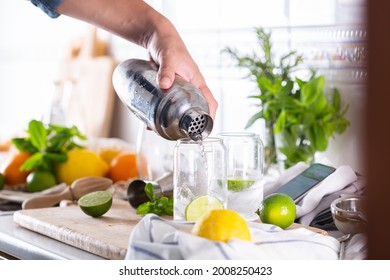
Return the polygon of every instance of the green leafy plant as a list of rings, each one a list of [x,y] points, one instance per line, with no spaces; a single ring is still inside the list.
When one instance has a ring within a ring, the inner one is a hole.
[[[55,163],[64,162],[67,160],[67,156],[66,152],[76,147],[83,148],[75,142],[75,139],[86,140],[85,136],[81,134],[77,127],[73,126],[69,128],[65,127],[52,125],[50,124],[46,126],[40,121],[34,120],[30,120],[27,131],[27,136],[22,138],[13,138],[12,142],[19,151],[23,151],[31,154],[32,156],[21,166],[21,170],[28,171],[32,170],[41,171],[48,171],[54,174]]]
[[[328,146],[329,138],[334,137],[335,133],[342,134],[351,123],[344,117],[350,106],[341,107],[341,97],[339,91],[334,87],[332,94],[326,94],[324,89],[325,80],[323,75],[318,75],[314,69],[308,69],[311,77],[306,81],[296,77],[297,70],[302,70],[304,58],[295,51],[291,51],[277,58],[272,51],[271,34],[260,27],[255,29],[260,48],[260,56],[256,53],[249,55],[240,55],[236,49],[228,48],[224,49],[237,61],[237,66],[249,69],[249,77],[254,78],[260,93],[248,97],[259,101],[258,106],[260,110],[249,119],[246,128],[250,128],[258,119],[264,119],[268,137],[265,149],[265,159],[268,167],[277,162],[277,150],[286,156],[285,167],[289,167],[300,161],[310,162],[317,151],[325,151]],[[276,135],[280,140],[276,146]]]
[[[136,213],[141,215],[145,215],[149,213],[153,213],[160,216],[164,215],[168,215],[173,216],[173,197],[167,198],[169,197],[162,196],[164,197],[157,197],[154,192],[154,189],[153,184],[149,183],[148,182],[145,186],[145,191],[147,195],[150,200],[138,206],[137,209]]]

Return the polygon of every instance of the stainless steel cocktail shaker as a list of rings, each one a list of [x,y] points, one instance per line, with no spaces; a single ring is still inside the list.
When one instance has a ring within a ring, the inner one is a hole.
[[[113,84],[116,92],[121,100],[134,114],[159,135],[169,140],[176,140],[184,138],[190,138],[194,140],[198,140],[205,139],[211,132],[213,125],[213,121],[209,114],[209,110],[208,105],[200,90],[177,75],[175,81],[171,88],[164,90],[159,88],[157,84],[157,66],[153,63],[148,61],[136,59],[129,59],[119,64],[116,68],[113,75]]]

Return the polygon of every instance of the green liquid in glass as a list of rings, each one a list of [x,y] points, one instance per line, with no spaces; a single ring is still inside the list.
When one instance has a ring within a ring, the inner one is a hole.
[[[255,182],[254,180],[233,179],[232,179],[228,179],[227,182],[228,186],[228,190],[233,191],[241,191],[246,189],[252,186]]]

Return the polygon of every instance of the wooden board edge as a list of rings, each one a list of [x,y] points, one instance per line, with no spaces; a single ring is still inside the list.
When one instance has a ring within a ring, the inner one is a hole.
[[[13,214],[13,221],[20,226],[26,229],[33,231],[51,238],[64,243],[102,257],[107,259],[114,260],[123,260],[127,252],[126,249],[121,248],[105,243],[105,250],[100,250],[90,242],[92,239],[84,234],[76,233],[76,234],[69,229],[62,227],[43,222],[30,216],[26,215],[19,211],[18,211]],[[34,220],[35,224],[33,227],[32,223],[25,220],[26,216]],[[111,245],[111,251],[117,252],[117,254],[112,254],[108,249]],[[77,242],[77,238],[83,240],[83,242]],[[64,231],[68,233],[67,234],[63,234]],[[65,236],[62,239],[61,235]],[[49,230],[52,228],[54,230]]]

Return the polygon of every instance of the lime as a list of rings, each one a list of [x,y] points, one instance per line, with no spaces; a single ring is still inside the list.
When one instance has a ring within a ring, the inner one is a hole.
[[[197,220],[191,232],[196,235],[202,237],[212,240],[216,241],[227,242],[231,239],[239,239],[249,241],[251,240],[251,236],[248,224],[243,217],[233,210],[227,209],[214,209],[206,212]]]
[[[273,224],[278,226],[284,229],[290,226],[295,221],[296,215],[296,206],[292,198],[285,194],[280,193],[276,193],[267,196],[262,202],[259,208],[256,212],[259,216],[261,221],[264,223]]]
[[[27,176],[27,180],[26,191],[29,192],[37,192],[42,191],[51,187],[52,187],[57,184],[55,175],[53,173],[46,171],[34,171]]]
[[[101,216],[107,212],[111,207],[112,203],[112,193],[108,191],[96,191],[84,195],[78,200],[78,204],[82,211],[88,215],[93,217],[97,217]]]
[[[186,221],[195,221],[206,212],[213,209],[224,209],[224,206],[222,202],[218,199],[212,196],[207,195],[203,195],[192,200],[187,206],[185,210],[185,217]]]
[[[3,174],[1,172],[0,174],[0,189],[1,191],[4,187],[5,183],[5,178]]]
[[[248,188],[253,185],[255,181],[253,180],[234,179],[233,179],[228,179],[227,182],[228,186],[228,190],[235,191],[241,191]]]

